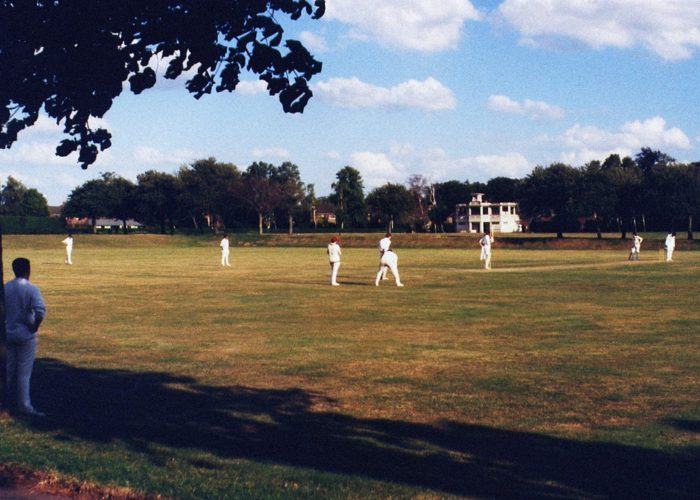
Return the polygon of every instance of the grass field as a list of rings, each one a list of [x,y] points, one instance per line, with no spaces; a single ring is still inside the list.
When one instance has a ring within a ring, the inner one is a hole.
[[[677,251],[675,263],[659,263],[656,248],[649,244],[640,262],[627,263],[625,250],[519,250],[494,247],[493,272],[481,271],[474,239],[467,248],[397,248],[403,290],[389,281],[373,286],[378,257],[375,248],[348,245],[344,250],[338,288],[330,287],[325,247],[273,247],[231,246],[232,269],[219,267],[218,239],[145,236],[76,236],[73,266],[63,265],[62,237],[4,237],[4,278],[9,279],[11,259],[24,255],[33,261],[32,280],[41,287],[50,312],[42,328],[32,387],[34,404],[50,415],[37,421],[0,417],[0,463],[49,472],[54,476],[133,492],[177,498],[396,498],[485,497],[634,498],[695,497],[700,489],[700,251]]]

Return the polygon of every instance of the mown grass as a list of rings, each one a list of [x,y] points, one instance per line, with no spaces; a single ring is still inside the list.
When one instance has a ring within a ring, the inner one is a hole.
[[[42,288],[50,311],[42,331],[33,388],[35,405],[50,414],[45,420],[3,419],[0,423],[0,461],[55,472],[61,476],[179,498],[304,497],[359,498],[468,496],[483,497],[586,497],[665,493],[682,496],[697,492],[700,359],[698,339],[700,252],[678,252],[674,264],[658,263],[656,251],[643,252],[641,263],[627,263],[626,252],[593,250],[523,250],[495,248],[492,273],[480,269],[477,248],[402,248],[398,245],[403,290],[388,281],[375,288],[376,249],[350,245],[344,249],[339,288],[329,287],[325,247],[233,247],[231,269],[220,268],[217,239],[149,236],[77,236],[73,266],[65,266],[59,237],[4,237],[5,278],[11,259],[22,254],[33,261],[33,281]]]

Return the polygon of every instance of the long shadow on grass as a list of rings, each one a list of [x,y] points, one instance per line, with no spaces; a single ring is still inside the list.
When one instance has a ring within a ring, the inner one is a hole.
[[[42,359],[35,368],[34,383],[35,401],[51,415],[33,423],[42,430],[54,432],[58,439],[76,439],[106,442],[119,439],[160,466],[168,459],[166,447],[200,450],[226,458],[244,458],[411,485],[457,495],[497,498],[561,497],[566,498],[616,497],[638,498],[693,497],[700,491],[700,457],[697,448],[691,453],[675,455],[652,450],[607,443],[587,443],[539,435],[449,422],[436,426],[380,419],[360,419],[333,412],[313,412],[309,409],[324,396],[296,389],[264,390],[247,387],[217,387],[201,385],[192,379],[161,373],[136,373],[124,370],[79,369],[54,360]]]

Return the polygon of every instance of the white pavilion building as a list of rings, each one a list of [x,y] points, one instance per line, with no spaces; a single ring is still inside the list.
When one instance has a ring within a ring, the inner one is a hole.
[[[483,193],[474,193],[469,204],[457,204],[455,211],[456,232],[485,233],[505,233],[520,232],[522,229],[520,222],[517,203],[513,202],[507,202],[491,203],[485,200]]]

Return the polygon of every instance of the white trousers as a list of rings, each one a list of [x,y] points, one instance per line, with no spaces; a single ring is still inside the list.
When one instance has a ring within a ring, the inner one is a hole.
[[[21,411],[32,410],[32,406],[30,396],[30,383],[33,366],[35,359],[37,342],[36,337],[34,339],[20,343],[7,342],[6,367],[6,371],[7,393],[10,398],[14,397],[17,408]]]
[[[71,265],[72,265],[72,249],[67,249],[66,252],[66,256],[65,263]]]
[[[387,270],[391,270],[392,273],[395,278],[396,284],[398,286],[402,286],[399,275],[398,268],[396,264],[392,262],[390,263],[385,263],[383,261],[376,276],[375,285],[378,286],[379,282],[386,274]]]
[[[337,284],[337,277],[340,265],[340,264],[339,260],[338,262],[330,262],[331,270],[331,283],[332,285]]]
[[[229,257],[229,251],[222,251],[221,261],[221,265],[224,266],[229,266],[230,268]]]
[[[673,251],[674,253],[674,248],[667,248],[666,251],[666,260],[667,262],[672,261]]]
[[[383,266],[381,260],[381,254],[380,257],[380,264],[379,268],[382,273],[381,278],[382,280],[386,280],[387,278],[387,273],[389,269],[389,267],[387,266]]]
[[[484,262],[484,269],[491,269],[491,253],[490,251],[488,252],[483,252],[481,260]]]

